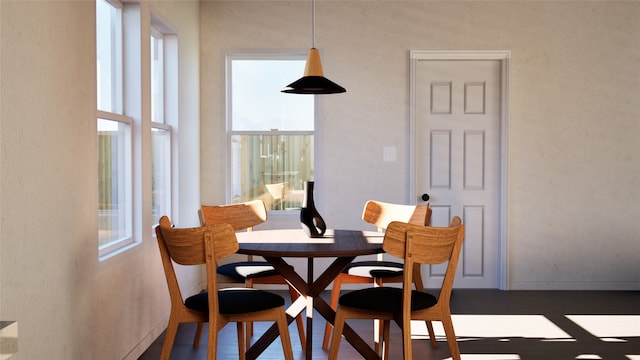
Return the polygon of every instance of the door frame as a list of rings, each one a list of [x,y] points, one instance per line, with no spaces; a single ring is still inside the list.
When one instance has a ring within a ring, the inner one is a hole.
[[[500,182],[499,197],[499,239],[498,243],[499,251],[499,257],[498,282],[500,290],[509,290],[508,219],[508,150],[509,98],[509,81],[511,50],[411,50],[410,55],[410,148],[409,160],[410,176],[409,197],[410,203],[417,203],[417,183],[416,128],[416,86],[415,82],[416,72],[416,63],[421,60],[500,60],[500,119],[499,124],[500,172],[499,176]]]

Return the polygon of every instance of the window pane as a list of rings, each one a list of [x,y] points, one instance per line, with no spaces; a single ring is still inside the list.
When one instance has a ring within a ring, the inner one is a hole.
[[[98,210],[99,228],[99,245],[101,250],[117,243],[131,239],[132,234],[131,183],[131,146],[130,125],[125,123],[102,119],[98,119],[98,157],[99,205]]]
[[[283,87],[301,77],[304,71],[305,60],[271,60],[260,59],[256,60],[231,60],[231,66],[232,70],[231,77],[232,84],[231,89],[232,131],[244,131],[248,130],[265,131],[276,129],[282,131],[314,131],[314,96],[298,96],[279,92]]]
[[[122,33],[121,10],[115,7],[104,0],[97,0],[96,5],[96,29],[97,63],[97,108],[100,110],[122,114]]]
[[[153,34],[151,37],[151,121],[159,123],[164,123],[164,58],[163,39],[162,35],[152,29]]]
[[[304,181],[313,178],[313,157],[314,139],[313,135],[235,135],[231,137],[231,164],[232,198],[233,202],[247,201],[254,199],[262,199],[269,210],[279,210],[300,209],[303,198]]]
[[[171,178],[170,174],[171,166],[171,160],[170,153],[171,149],[170,136],[170,132],[166,130],[154,128],[152,132],[152,210],[153,224],[157,224],[161,216],[165,215],[170,216],[171,186]]]

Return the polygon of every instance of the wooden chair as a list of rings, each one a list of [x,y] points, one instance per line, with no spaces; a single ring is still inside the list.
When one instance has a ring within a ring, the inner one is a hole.
[[[244,328],[242,324],[246,321],[276,321],[279,330],[285,359],[293,360],[293,356],[283,298],[270,292],[253,289],[228,289],[218,290],[216,273],[217,261],[236,252],[239,247],[235,235],[234,229],[228,224],[222,224],[204,227],[179,229],[173,228],[169,219],[164,215],[156,228],[156,233],[171,300],[171,312],[161,354],[161,360],[169,360],[179,324],[187,322],[209,322],[207,359],[216,359],[218,332],[229,322],[237,322],[239,358],[245,360]],[[197,265],[206,264],[207,282],[207,291],[190,297],[183,301],[181,292],[173,266],[174,262],[181,265]],[[197,346],[198,336],[193,346]]]
[[[202,205],[199,213],[201,225],[205,226],[226,223],[231,225],[235,231],[253,231],[253,227],[267,221],[267,211],[263,200],[254,200],[246,202],[226,205]],[[288,285],[291,298],[293,302],[299,297],[299,293],[266,261],[254,261],[252,256],[248,256],[247,261],[233,262],[221,265],[217,269],[217,273],[231,278],[238,282],[243,282],[247,288],[253,288],[255,284],[284,284]],[[306,339],[302,316],[301,314],[295,319],[301,344],[303,350],[305,349]],[[252,323],[247,321],[246,344],[249,345],[253,331]],[[199,324],[196,336],[200,337],[202,326]]]
[[[411,320],[442,321],[451,355],[454,360],[459,360],[460,356],[450,312],[450,298],[461,248],[464,236],[464,228],[459,217],[455,216],[448,228],[426,227],[393,221],[386,230],[382,248],[386,253],[404,259],[405,263],[402,288],[377,287],[353,291],[340,297],[329,355],[329,359],[337,359],[345,319],[383,319],[383,347],[384,358],[388,359],[388,345],[390,320],[396,321],[402,329],[404,360],[412,360],[411,335]],[[431,264],[439,264],[448,261],[446,272],[437,298],[422,291],[412,290],[414,263]]]
[[[399,262],[383,261],[383,254],[380,254],[377,260],[352,262],[334,281],[329,305],[336,310],[342,284],[374,284],[381,287],[384,283],[402,283],[404,264]],[[406,205],[387,203],[370,200],[365,205],[362,217],[364,221],[377,227],[379,232],[383,232],[392,221],[398,221],[423,226],[429,225],[432,212],[428,205]],[[421,274],[420,264],[415,264],[413,271],[413,281],[417,290],[424,291],[424,286]],[[331,326],[327,321],[323,341],[323,349],[328,349],[331,333]],[[379,344],[380,338],[379,325],[375,324],[374,332],[375,351],[379,353]],[[427,322],[427,327],[433,348],[437,346],[431,322]]]

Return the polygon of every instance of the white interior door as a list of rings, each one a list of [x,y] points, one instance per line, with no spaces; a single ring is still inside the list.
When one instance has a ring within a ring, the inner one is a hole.
[[[432,226],[447,226],[451,218],[456,215],[461,217],[466,229],[465,240],[454,285],[459,288],[500,288],[500,256],[501,134],[500,129],[502,109],[501,104],[501,60],[490,59],[446,60],[425,59],[413,61],[413,115],[415,184],[412,188],[420,203],[423,194],[427,194],[433,213]],[[446,264],[422,268],[427,288],[430,282],[439,285],[446,268]]]

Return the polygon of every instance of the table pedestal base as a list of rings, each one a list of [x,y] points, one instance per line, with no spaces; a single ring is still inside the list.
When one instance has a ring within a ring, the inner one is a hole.
[[[312,358],[312,351],[313,309],[317,310],[329,323],[334,324],[336,313],[320,295],[337,276],[354,260],[355,256],[337,257],[314,282],[313,275],[313,258],[309,256],[308,261],[307,281],[301,278],[281,257],[264,257],[301,295],[286,311],[289,324],[306,308],[307,321],[306,336],[306,349],[305,358],[309,360]],[[366,359],[381,359],[354,330],[346,324],[343,333],[346,340]],[[273,324],[258,341],[251,346],[247,352],[246,359],[251,360],[256,359],[279,335],[276,324]]]

